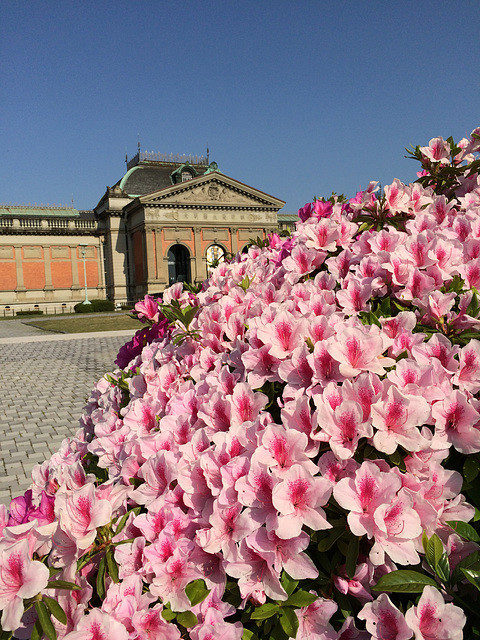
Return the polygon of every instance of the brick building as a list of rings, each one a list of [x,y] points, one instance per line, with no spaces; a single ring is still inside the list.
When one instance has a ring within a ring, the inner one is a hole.
[[[222,258],[224,254],[240,252],[251,238],[262,237],[291,221],[292,216],[279,216],[278,212],[285,202],[223,174],[215,163],[202,156],[177,156],[139,151],[128,163],[125,175],[112,187],[108,187],[93,211],[78,211],[72,208],[50,207],[25,207],[0,205],[0,308],[30,309],[35,306],[41,309],[62,305],[69,310],[76,303],[86,298],[106,298],[122,303],[136,301],[147,293],[160,293],[167,286],[177,281],[202,282],[207,275],[209,266]]]

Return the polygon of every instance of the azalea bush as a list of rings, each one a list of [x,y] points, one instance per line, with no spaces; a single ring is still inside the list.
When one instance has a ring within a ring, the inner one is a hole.
[[[65,440],[58,452],[33,471],[31,489],[0,512],[0,597],[2,637],[84,640],[268,639],[451,640],[480,637],[480,332],[480,228],[480,128],[458,143],[437,138],[409,153],[422,164],[417,180],[408,186],[396,180],[381,192],[374,182],[350,200],[335,196],[305,205],[292,237],[269,236],[215,269],[200,290],[177,283],[158,300],[148,296],[134,308],[144,327],[119,353],[115,369],[94,386],[76,437]]]

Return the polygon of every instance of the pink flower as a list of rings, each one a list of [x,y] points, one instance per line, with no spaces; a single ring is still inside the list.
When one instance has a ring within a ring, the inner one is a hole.
[[[110,520],[112,515],[112,506],[109,501],[96,499],[94,484],[88,483],[79,489],[64,493],[57,493],[55,507],[56,514],[59,519],[62,531],[74,542],[78,549],[85,550],[93,543],[97,534],[97,527],[107,524]]]
[[[15,631],[19,625],[24,611],[23,600],[35,596],[45,588],[49,580],[49,572],[48,567],[40,562],[31,559],[28,541],[25,539],[10,545],[0,544],[0,608],[3,612],[1,620],[1,626],[4,631]]]
[[[406,622],[410,628],[415,634],[415,640],[463,640],[463,635],[462,630],[466,622],[466,617],[462,609],[451,603],[446,604],[439,590],[431,586],[426,586],[424,589],[417,606],[411,607],[406,611],[405,618]]]
[[[372,424],[377,430],[373,438],[373,444],[378,450],[392,455],[399,445],[410,451],[416,451],[428,448],[430,444],[422,435],[418,427],[428,421],[430,414],[430,408],[424,397],[405,395],[393,385],[388,389],[386,396],[371,406],[372,417]]]
[[[351,377],[357,375],[363,371],[370,371],[382,376],[385,372],[384,366],[392,366],[396,362],[391,359],[382,356],[383,352],[386,348],[382,337],[377,328],[372,326],[370,332],[356,327],[348,327],[344,329],[338,337],[337,341],[331,343],[330,348],[330,353],[333,358],[340,363],[339,369],[341,374],[347,377]]]
[[[330,618],[337,610],[338,606],[334,601],[319,597],[317,600],[307,607],[303,607],[295,610],[299,622],[299,626],[296,638],[299,640],[336,640],[337,634],[334,629],[329,623]]]
[[[329,529],[332,525],[326,519],[325,513],[321,507],[327,503],[332,490],[331,484],[324,478],[314,477],[304,469],[303,465],[295,464],[283,476],[283,480],[274,487],[272,495],[273,504],[279,512],[278,525],[275,532],[281,538],[290,538],[300,535],[303,524],[317,530]]]
[[[366,621],[367,630],[372,634],[372,638],[376,640],[409,640],[412,636],[412,630],[407,624],[404,617],[398,608],[394,605],[386,594],[382,593],[374,602],[366,604],[358,614],[359,618]]]
[[[426,158],[435,163],[448,164],[450,163],[450,145],[441,136],[436,138],[432,138],[429,142],[429,145],[424,147],[420,147],[420,151]]]
[[[159,314],[160,312],[158,303],[151,295],[146,295],[143,301],[140,301],[135,304],[135,310],[138,314],[138,318],[140,319],[144,318],[151,321],[155,323],[159,321]]]
[[[92,609],[88,615],[82,617],[75,630],[67,634],[63,640],[129,640],[129,633],[123,624],[108,614],[102,612],[98,609]]]

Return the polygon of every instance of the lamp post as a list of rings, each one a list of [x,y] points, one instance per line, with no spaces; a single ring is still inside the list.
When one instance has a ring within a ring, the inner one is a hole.
[[[83,260],[84,280],[85,295],[85,299],[83,304],[88,304],[90,305],[91,303],[88,299],[87,277],[86,276],[86,249],[88,245],[87,243],[80,243],[81,251]]]

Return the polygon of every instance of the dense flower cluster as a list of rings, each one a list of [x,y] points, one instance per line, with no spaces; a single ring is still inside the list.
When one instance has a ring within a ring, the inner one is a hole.
[[[197,293],[177,283],[158,302],[148,295],[135,309],[148,326],[119,354],[118,369],[100,381],[91,394],[77,437],[65,441],[57,454],[34,470],[32,489],[0,513],[0,603],[2,628],[21,638],[59,637],[68,640],[133,640],[297,638],[301,640],[410,640],[461,640],[467,620],[478,608],[480,538],[471,522],[476,513],[474,495],[480,463],[480,318],[480,180],[478,173],[479,129],[458,144],[438,138],[412,152],[424,165],[418,181],[407,186],[396,180],[379,194],[375,183],[349,201],[336,197],[304,206],[292,237],[272,236],[217,267]]]

